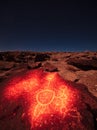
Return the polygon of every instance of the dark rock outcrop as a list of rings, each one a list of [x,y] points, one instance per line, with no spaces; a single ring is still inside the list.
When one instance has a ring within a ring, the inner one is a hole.
[[[94,59],[95,58],[91,59],[83,59],[79,58],[81,59],[74,58],[70,58],[67,62],[67,63],[76,67],[82,70],[97,70],[97,62],[96,58]]]
[[[47,54],[40,54],[42,53],[38,54],[35,56],[35,62],[40,62],[45,61],[50,59],[50,56]]]
[[[0,61],[0,70],[5,70],[5,71],[9,70],[14,67],[15,63],[14,65],[14,62],[4,62]]]

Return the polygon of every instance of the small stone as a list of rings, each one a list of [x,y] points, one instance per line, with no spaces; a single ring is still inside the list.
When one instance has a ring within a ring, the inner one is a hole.
[[[50,63],[48,62],[46,62],[43,66],[43,67],[45,71],[54,72],[58,71],[57,67],[56,67]]]
[[[41,67],[41,63],[39,62],[35,63],[31,62],[28,62],[28,67],[27,65],[28,69],[36,69]]]

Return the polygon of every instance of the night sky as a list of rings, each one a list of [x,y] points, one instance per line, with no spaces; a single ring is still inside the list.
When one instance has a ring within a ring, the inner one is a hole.
[[[67,0],[66,2],[61,0],[57,1],[37,0],[31,0],[33,1],[25,0],[27,1],[22,0],[16,1],[17,0],[9,1],[11,0],[7,1],[2,0],[0,3],[0,51],[15,50],[21,50],[42,51],[89,51],[87,50],[93,51],[97,51],[97,4],[96,0],[87,0],[81,1],[77,0],[76,2],[73,0]]]

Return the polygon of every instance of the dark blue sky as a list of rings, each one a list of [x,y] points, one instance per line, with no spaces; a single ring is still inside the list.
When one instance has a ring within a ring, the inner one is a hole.
[[[45,0],[43,1],[39,0],[27,1],[12,1],[8,0],[10,1],[2,1],[0,4],[0,51],[13,50],[22,50],[43,51],[84,51],[86,50],[97,51],[97,2],[93,0],[89,1],[90,0],[86,0],[79,2],[71,0],[66,2],[61,0],[57,2],[58,1],[50,1]]]

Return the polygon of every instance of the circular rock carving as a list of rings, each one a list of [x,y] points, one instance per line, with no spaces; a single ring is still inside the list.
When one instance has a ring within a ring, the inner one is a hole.
[[[52,90],[47,89],[43,90],[39,91],[39,92],[36,96],[36,98],[37,102],[41,105],[46,105],[50,104],[53,100],[55,96],[55,92]]]

